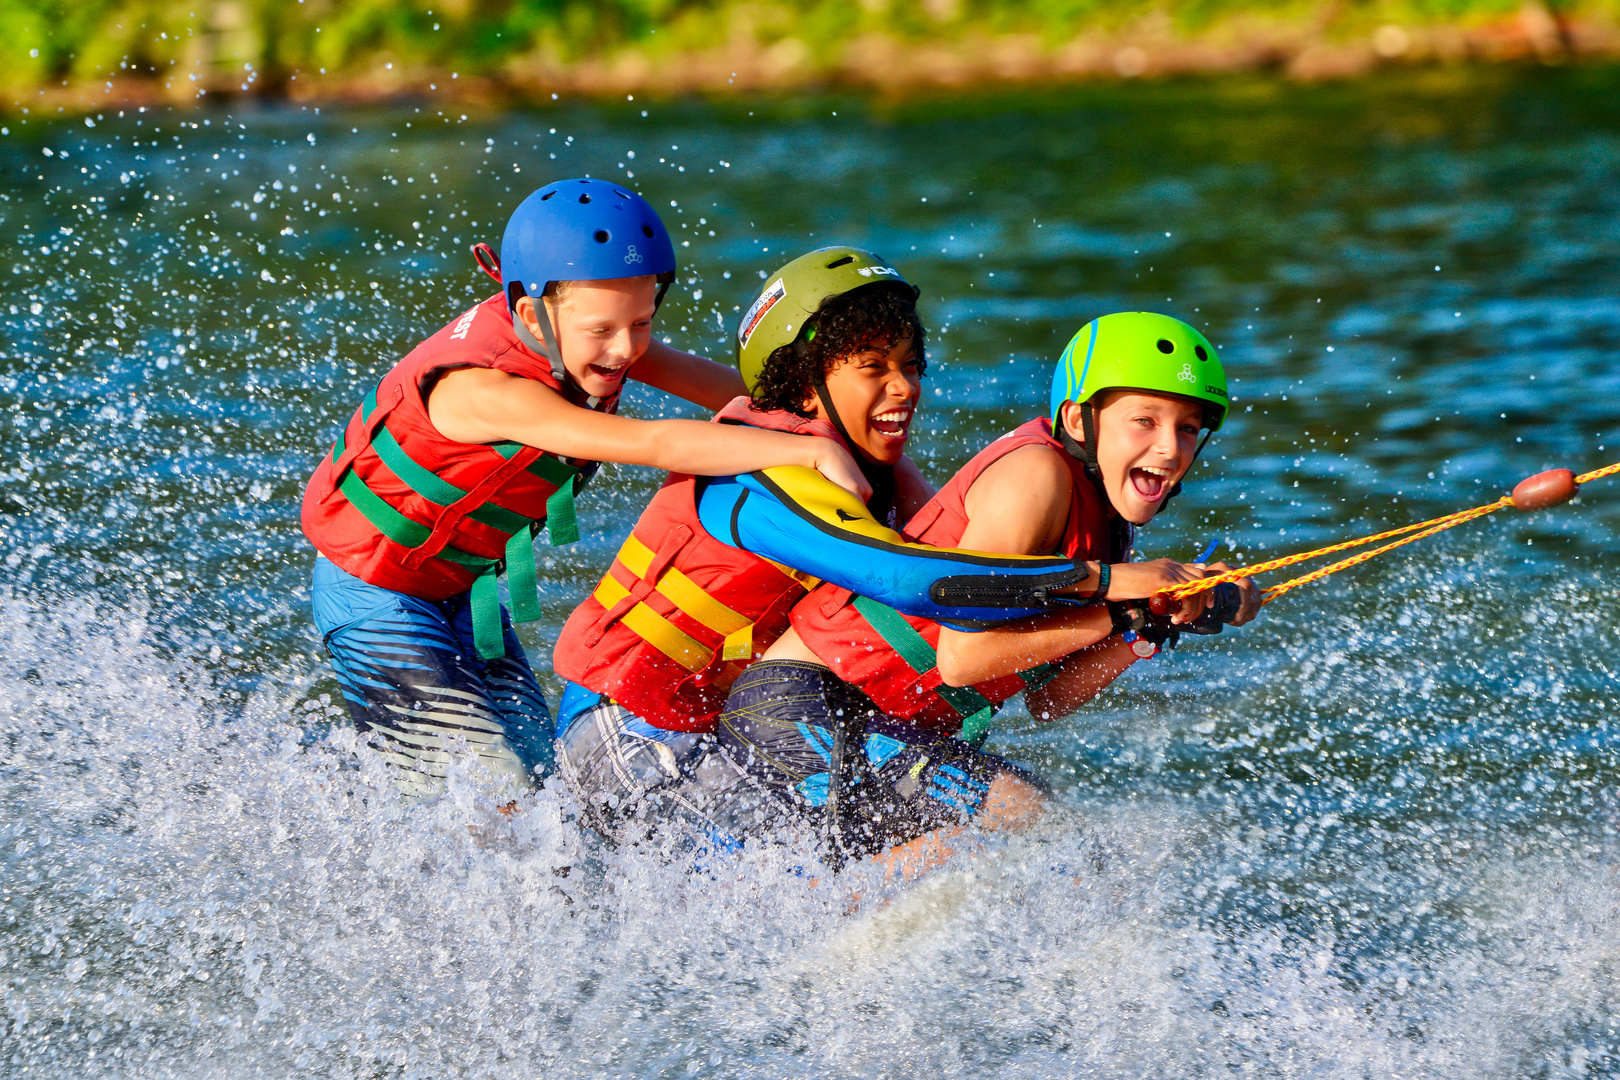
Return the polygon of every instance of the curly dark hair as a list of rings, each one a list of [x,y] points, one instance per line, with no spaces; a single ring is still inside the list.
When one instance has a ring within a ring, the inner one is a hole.
[[[925,329],[916,310],[911,288],[891,282],[879,282],[825,298],[801,328],[795,342],[777,348],[767,358],[752,394],[753,407],[763,410],[784,410],[806,418],[814,414],[805,405],[811,399],[816,374],[823,377],[867,347],[889,349],[909,336],[920,373],[926,369]]]

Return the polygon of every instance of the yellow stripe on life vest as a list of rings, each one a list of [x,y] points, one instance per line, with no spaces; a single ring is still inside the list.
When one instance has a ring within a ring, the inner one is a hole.
[[[679,570],[671,567],[662,574],[654,588],[684,613],[723,638],[729,638],[750,626],[752,621],[715,599]],[[625,542],[618,553],[618,560],[635,575],[645,579],[654,557],[653,552],[632,534]]]
[[[685,633],[642,603],[637,603],[621,617],[620,622],[629,629],[669,658],[691,672],[701,671],[709,665],[715,653]],[[630,595],[629,591],[610,574],[604,577],[593,594],[593,598],[605,609],[610,609]]]

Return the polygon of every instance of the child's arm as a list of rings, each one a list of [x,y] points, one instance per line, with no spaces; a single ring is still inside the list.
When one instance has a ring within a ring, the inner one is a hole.
[[[640,421],[591,411],[574,405],[540,382],[485,368],[463,368],[444,375],[432,390],[427,403],[430,420],[446,438],[465,443],[512,441],[542,448],[561,457],[649,466],[673,472],[718,476],[785,465],[809,466],[833,482],[865,499],[871,490],[852,458],[831,440],[693,420]]]
[[[747,390],[737,370],[709,359],[677,350],[654,337],[642,357],[630,367],[630,376],[638,381],[717,412],[736,397],[746,395]]]
[[[1083,582],[1083,573],[1065,556],[1016,556],[934,547],[913,542],[875,519],[863,503],[812,470],[786,467],[711,479],[703,487],[697,504],[703,527],[716,539],[912,615],[965,626],[987,626],[1045,613],[1053,607],[1052,595],[1066,595]]]
[[[1061,662],[1054,677],[1041,687],[1025,691],[1025,704],[1031,716],[1042,721],[1056,720],[1073,712],[1092,699],[1139,659],[1122,639],[1115,637],[1070,655]]]
[[[1046,447],[1032,446],[1013,451],[987,468],[967,492],[965,502],[969,523],[958,545],[967,549],[1030,555],[1057,549],[1069,510],[1071,482],[1067,465]],[[1010,674],[1062,658],[1100,642],[1114,633],[1107,608],[1099,604],[1056,612],[1008,626],[969,633],[942,626],[937,652],[940,676],[947,685],[962,686]],[[1204,570],[1166,560],[1116,566],[1108,594],[1112,599],[1140,599],[1164,588],[1204,576]],[[1082,594],[1094,590],[1099,567],[1088,563],[1092,579],[1079,587]]]

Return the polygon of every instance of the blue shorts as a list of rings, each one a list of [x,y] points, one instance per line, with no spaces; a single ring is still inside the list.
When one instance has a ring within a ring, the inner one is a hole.
[[[998,775],[1008,774],[1044,794],[1049,790],[1041,779],[1001,758],[978,750],[957,738],[884,714],[864,695],[818,664],[775,659],[756,662],[735,681],[718,726],[719,754],[746,776],[747,786],[770,797],[775,813],[759,814],[757,805],[733,798],[740,814],[716,813],[716,819],[738,836],[794,818],[812,825],[843,855],[871,854],[943,827],[967,823],[984,808],[985,798]]]
[[[317,558],[313,576],[313,613],[357,729],[376,736],[403,792],[419,796],[439,789],[456,744],[464,743],[487,769],[525,788],[552,769],[554,758],[554,726],[539,685],[503,607],[501,611],[506,655],[489,661],[480,659],[474,646],[469,596],[465,593],[444,601],[429,601],[375,586],[343,571],[323,556]]]
[[[1045,794],[1045,782],[1021,768],[950,736],[885,715],[867,698],[819,665],[787,660],[767,660],[751,665],[734,684],[716,735],[669,731],[653,726],[609,698],[569,683],[560,706],[559,768],[585,804],[590,822],[605,835],[616,836],[657,821],[685,823],[720,849],[795,824],[809,824],[832,845],[829,856],[871,854],[936,829],[968,822],[980,811],[995,777],[1007,773]],[[841,728],[844,747],[836,792],[837,814],[828,815],[834,736]]]

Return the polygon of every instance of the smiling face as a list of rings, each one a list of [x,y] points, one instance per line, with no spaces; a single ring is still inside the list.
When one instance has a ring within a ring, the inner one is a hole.
[[[1118,513],[1133,524],[1145,524],[1158,512],[1175,483],[1180,480],[1192,464],[1203,419],[1203,404],[1190,399],[1125,391],[1104,392],[1096,400],[1096,457],[1107,495]],[[1071,401],[1063,406],[1061,416],[1070,435],[1078,441],[1084,441],[1079,404]]]
[[[658,284],[652,276],[562,283],[557,299],[546,299],[561,342],[564,367],[586,394],[602,399],[619,392],[631,365],[643,355],[649,345]],[[513,310],[540,340],[549,342],[550,330],[541,326],[531,297],[521,297]]]
[[[882,465],[895,465],[903,454],[911,423],[921,395],[921,370],[908,336],[886,348],[879,341],[834,364],[824,377],[828,394],[854,445],[866,457]],[[828,419],[822,403],[813,393],[805,405],[819,418]]]

